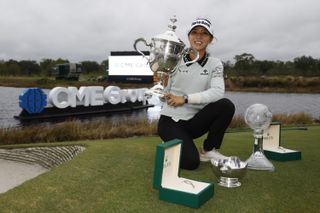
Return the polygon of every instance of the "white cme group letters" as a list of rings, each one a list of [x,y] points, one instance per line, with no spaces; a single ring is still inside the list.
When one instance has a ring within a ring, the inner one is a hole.
[[[105,88],[101,86],[90,86],[86,87],[81,87],[78,89],[75,87],[56,87],[49,91],[49,103],[58,108],[75,107],[79,105],[88,106],[96,106],[103,105],[106,103],[116,104],[130,102],[134,102],[138,101],[144,104],[146,103],[146,99],[144,94],[147,88],[132,89],[121,89],[116,86],[109,86]]]

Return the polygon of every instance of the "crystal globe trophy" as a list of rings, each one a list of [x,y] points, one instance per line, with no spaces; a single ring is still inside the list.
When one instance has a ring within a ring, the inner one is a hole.
[[[253,129],[253,133],[255,141],[253,148],[253,152],[250,157],[246,161],[248,169],[259,170],[274,171],[275,169],[272,163],[268,160],[264,154],[263,149],[263,134],[264,130],[268,128],[272,120],[272,114],[269,110],[267,106],[258,103],[250,106],[246,109],[245,116],[245,121],[248,126]]]

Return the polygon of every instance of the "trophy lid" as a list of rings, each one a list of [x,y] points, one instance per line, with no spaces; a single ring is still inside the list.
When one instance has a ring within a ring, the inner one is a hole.
[[[178,43],[182,43],[183,45],[183,42],[179,39],[175,33],[175,29],[176,29],[175,23],[177,20],[177,19],[174,15],[171,19],[170,17],[170,22],[168,26],[168,30],[165,33],[161,34],[155,36],[154,39],[161,39],[171,41]]]

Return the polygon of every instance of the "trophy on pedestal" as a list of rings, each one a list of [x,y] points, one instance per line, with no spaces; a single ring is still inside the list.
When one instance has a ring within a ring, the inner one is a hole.
[[[247,169],[274,171],[275,169],[272,163],[268,160],[264,154],[263,149],[263,134],[264,130],[268,128],[271,123],[272,119],[272,114],[269,110],[268,107],[262,104],[253,104],[246,109],[245,116],[245,121],[248,126],[253,129],[253,133],[255,141],[253,148],[253,152],[247,161]]]
[[[170,19],[168,29],[165,33],[158,35],[151,39],[152,41],[151,43],[147,43],[147,42],[144,38],[140,38],[136,39],[133,46],[136,51],[140,53],[143,57],[147,58],[149,64],[152,71],[160,75],[160,81],[153,87],[148,91],[144,94],[149,98],[153,95],[163,98],[164,94],[164,88],[163,84],[164,76],[174,72],[176,69],[181,58],[190,51],[193,51],[197,57],[192,61],[190,61],[184,64],[189,64],[197,61],[199,57],[199,53],[195,50],[191,48],[185,48],[185,44],[176,36],[175,31],[176,28],[175,23],[177,20],[175,16]],[[137,44],[142,41],[146,46],[150,47],[150,55],[148,59],[144,53],[137,48]]]

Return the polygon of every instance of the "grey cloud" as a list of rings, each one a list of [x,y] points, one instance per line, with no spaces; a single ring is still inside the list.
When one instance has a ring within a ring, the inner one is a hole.
[[[132,45],[136,38],[141,37],[148,39],[155,35],[162,33],[166,30],[169,18],[173,15],[177,15],[178,19],[177,35],[187,43],[186,31],[190,22],[196,17],[207,17],[212,20],[218,41],[210,47],[210,52],[223,60],[231,60],[237,54],[248,52],[253,54],[256,58],[269,60],[289,60],[302,55],[310,55],[316,58],[320,58],[320,42],[318,38],[320,33],[320,16],[317,10],[320,6],[320,2],[316,0],[271,0],[267,1],[259,0],[200,0],[196,1],[186,0],[178,0],[174,1],[168,0],[159,1],[151,0],[137,0],[133,1],[121,0],[67,0],[28,0],[24,1],[14,0],[0,0],[0,59],[27,59],[40,60],[44,58],[55,58],[62,57],[72,61],[91,60],[101,61],[106,59],[110,51],[121,50],[119,51],[133,50]]]

